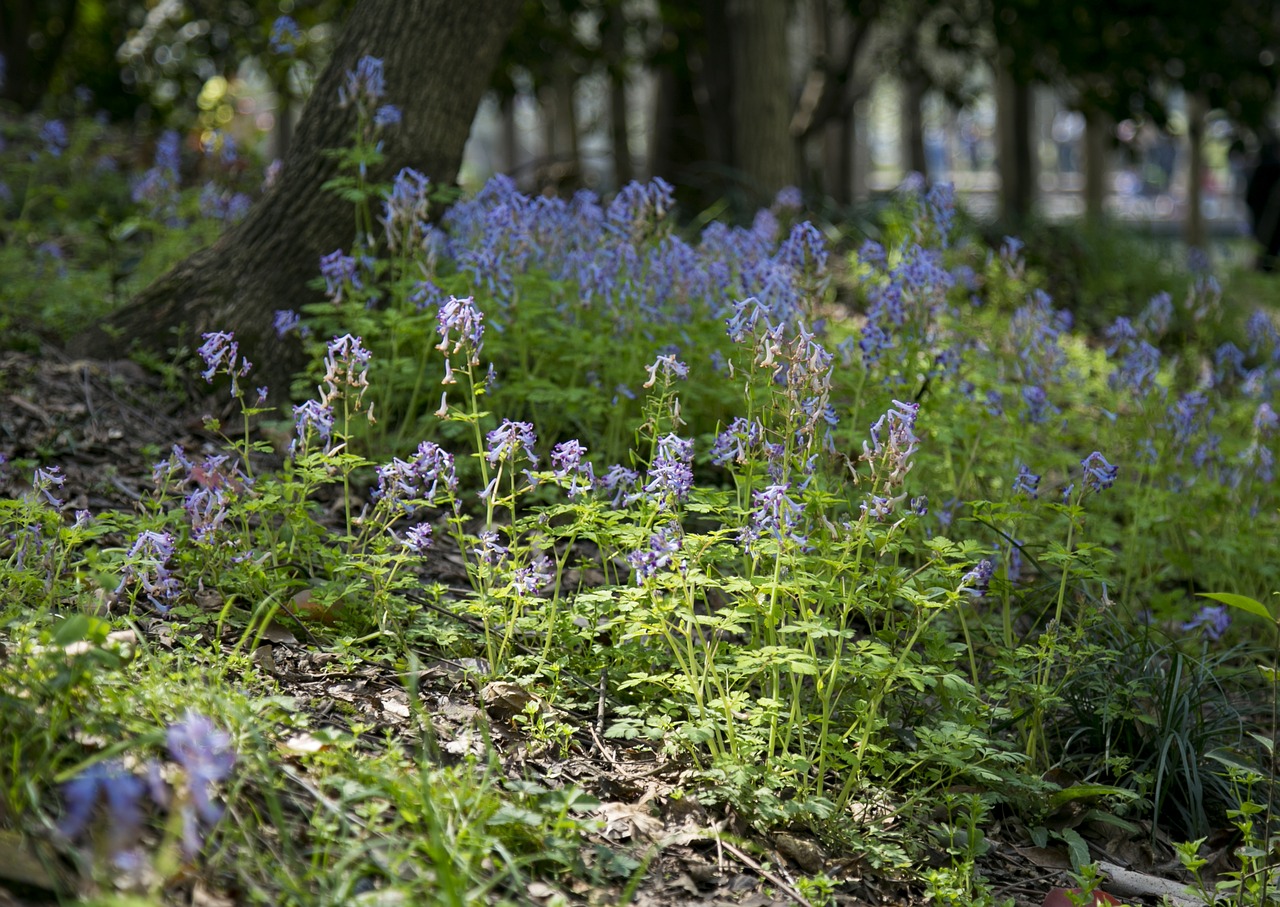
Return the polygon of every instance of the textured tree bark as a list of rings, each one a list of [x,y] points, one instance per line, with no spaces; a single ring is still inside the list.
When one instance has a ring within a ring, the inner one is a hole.
[[[729,0],[727,8],[732,49],[734,151],[748,191],[758,201],[770,200],[779,189],[797,182],[798,169],[794,143],[790,130],[791,119],[787,38],[787,4],[776,0]]]
[[[923,114],[923,106],[926,84],[922,73],[913,72],[902,81],[902,103],[901,107],[902,125],[903,164],[906,171],[919,173],[928,179],[937,175],[929,173],[925,145]]]
[[[78,0],[3,0],[0,4],[0,56],[4,61],[4,72],[0,82],[0,99],[14,102],[24,111],[32,111],[38,107],[49,86],[67,40],[75,26],[79,8]]]
[[[234,329],[242,351],[255,363],[254,383],[270,378],[274,399],[281,399],[297,363],[298,350],[277,340],[272,326],[276,310],[295,309],[317,296],[306,284],[318,274],[318,258],[338,248],[349,248],[356,231],[351,205],[319,187],[338,174],[337,163],[325,150],[351,144],[356,111],[338,107],[339,89],[346,75],[365,54],[383,59],[386,84],[385,102],[401,106],[403,122],[383,131],[385,164],[370,176],[373,181],[388,180],[401,168],[410,165],[441,185],[454,182],[475,111],[514,19],[520,0],[413,0],[360,0],[353,10],[301,116],[277,184],[251,210],[248,216],[211,246],[189,257],[140,293],[105,326],[75,340],[70,348],[81,355],[120,355],[136,343],[154,350],[198,345],[201,332]]]
[[[609,116],[615,184],[620,187],[633,180],[634,174],[629,147],[627,93],[627,69],[625,55],[625,20],[620,9],[610,9],[609,18],[604,33],[605,50],[609,83]]]

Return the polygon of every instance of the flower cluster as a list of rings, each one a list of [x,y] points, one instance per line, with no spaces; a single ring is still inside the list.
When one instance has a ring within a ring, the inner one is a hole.
[[[453,355],[466,348],[468,355],[468,363],[473,367],[479,365],[479,354],[483,347],[484,327],[483,321],[484,315],[474,304],[473,298],[469,297],[464,298],[450,297],[448,301],[441,305],[437,314],[438,330],[442,340],[435,348],[449,355]],[[452,336],[456,330],[457,336]]]
[[[569,440],[556,445],[552,449],[550,457],[556,480],[568,489],[568,497],[572,499],[592,491],[596,485],[593,464],[586,459],[586,449],[578,440]]]
[[[1093,491],[1098,492],[1111,487],[1118,475],[1118,467],[1110,464],[1100,452],[1094,451],[1081,462],[1086,488]]]
[[[212,382],[218,373],[226,374],[231,380],[231,392],[233,397],[239,398],[241,394],[237,379],[246,376],[252,367],[250,362],[239,354],[238,344],[231,332],[214,332],[202,334],[205,343],[197,351],[207,367],[201,376],[208,382]]]
[[[864,441],[862,459],[870,464],[875,480],[886,488],[901,484],[913,466],[912,458],[920,443],[913,430],[920,408],[919,404],[894,400],[892,407],[870,427],[871,444]]]
[[[126,555],[121,581],[114,592],[119,596],[131,583],[139,586],[150,602],[159,612],[164,613],[181,590],[178,580],[170,571],[168,564],[174,553],[174,537],[169,533],[146,530],[141,532]]]
[[[635,572],[637,584],[641,584],[659,571],[667,568],[682,548],[683,538],[677,525],[667,524],[651,535],[648,546],[627,555],[627,562]]]
[[[648,481],[643,490],[648,499],[657,504],[660,509],[665,509],[686,498],[693,487],[692,461],[693,457],[693,441],[670,434],[658,439],[656,454],[648,472]]]
[[[513,461],[522,455],[532,464],[536,464],[538,458],[534,452],[536,437],[533,425],[527,422],[521,422],[504,419],[499,427],[489,432],[486,437],[488,449],[486,458],[490,465],[497,465],[501,462]]]
[[[389,464],[377,468],[378,483],[373,495],[380,500],[398,504],[406,510],[413,510],[413,502],[425,502],[427,506],[434,506],[441,486],[451,494],[456,490],[457,482],[454,456],[433,442],[423,441],[418,447],[415,455],[407,461],[395,457]]]
[[[360,408],[360,402],[369,386],[367,376],[371,353],[364,347],[361,339],[350,334],[335,338],[327,344],[325,362],[326,370],[323,379],[325,387],[321,389],[321,400],[328,405],[352,391],[356,391],[356,409]]]
[[[795,500],[791,495],[792,489],[790,483],[771,484],[764,489],[753,492],[753,507],[751,513],[751,522],[740,531],[738,540],[748,552],[752,552],[754,543],[763,536],[771,536],[781,542],[788,540],[800,545],[806,544],[807,538],[796,530],[804,513],[804,504]]]

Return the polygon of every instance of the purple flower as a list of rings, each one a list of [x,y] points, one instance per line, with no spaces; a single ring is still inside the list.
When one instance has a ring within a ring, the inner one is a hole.
[[[496,531],[482,531],[477,538],[478,544],[470,549],[470,553],[481,561],[491,565],[496,565],[507,557],[509,549],[499,543],[499,537]]]
[[[45,122],[39,131],[39,138],[45,145],[45,152],[54,157],[60,157],[62,153],[69,146],[69,137],[66,125],[61,120],[52,119]]]
[[[1280,418],[1269,403],[1264,402],[1258,406],[1253,419],[1253,428],[1260,437],[1267,438],[1280,426]]]
[[[914,432],[914,425],[919,412],[919,404],[893,400],[893,407],[870,427],[871,445],[864,441],[862,459],[870,463],[874,474],[888,485],[900,484],[912,467],[911,458],[918,448],[919,441]]]
[[[432,545],[432,526],[427,523],[419,523],[409,528],[406,532],[401,544],[408,550],[419,555],[424,554]]]
[[[191,802],[195,808],[194,813],[188,809],[183,815],[184,849],[189,857],[193,857],[200,849],[199,823],[210,826],[220,818],[222,810],[211,798],[211,787],[229,777],[236,760],[229,735],[216,727],[210,719],[189,710],[182,720],[169,726],[166,737],[167,747],[172,758],[185,770]]]
[[[408,511],[411,501],[425,501],[428,506],[433,506],[441,484],[451,493],[456,489],[457,481],[454,456],[433,442],[423,441],[419,446],[414,457],[407,461],[395,457],[390,464],[377,468],[378,483],[374,494],[376,498],[399,503]]]
[[[789,494],[791,487],[790,483],[771,484],[762,490],[753,492],[753,508],[751,512],[751,523],[739,534],[739,540],[749,552],[755,541],[764,535],[771,535],[779,541],[788,539],[802,545],[808,540],[795,530],[803,515],[804,505],[794,500]]]
[[[975,597],[980,597],[986,594],[995,569],[995,562],[990,559],[985,559],[964,575],[961,580],[960,589],[967,592]]]
[[[898,499],[888,496],[869,494],[866,501],[861,504],[860,509],[864,515],[877,522],[884,522],[891,516]]]
[[[483,322],[484,315],[475,305],[472,297],[461,298],[451,296],[438,310],[438,331],[442,340],[435,348],[449,355],[455,354],[466,346],[470,350],[469,363],[474,366],[479,364],[479,354],[483,346],[484,327]],[[459,334],[450,347],[451,333],[455,331]]]
[[[745,463],[753,450],[759,447],[763,438],[763,429],[759,421],[754,419],[749,421],[743,417],[737,417],[730,424],[726,430],[717,436],[710,453],[711,462],[716,465],[725,466],[731,462],[740,465]]]
[[[536,438],[532,424],[525,422],[517,422],[504,419],[500,426],[487,434],[488,452],[485,457],[491,465],[497,465],[499,462],[516,459],[522,452],[531,464],[536,464],[537,458],[534,452]]]
[[[600,480],[600,488],[612,495],[611,506],[616,509],[631,499],[631,496],[639,481],[639,476],[637,472],[619,464],[614,464]]]
[[[412,247],[422,241],[430,209],[429,178],[410,167],[404,167],[396,176],[390,193],[384,201],[382,222],[386,231],[389,248],[396,252],[403,244]],[[431,281],[424,281],[432,287]]]
[[[1098,492],[1111,487],[1115,480],[1118,472],[1118,467],[1111,465],[1100,452],[1094,451],[1080,463],[1084,471],[1084,480],[1088,489]]]
[[[202,376],[208,382],[212,382],[216,374],[222,373],[230,377],[233,397],[241,396],[236,378],[246,376],[252,367],[247,359],[239,356],[238,345],[231,332],[213,332],[203,334],[204,343],[197,351],[207,367]]]
[[[546,555],[538,554],[530,564],[516,569],[513,574],[513,582],[518,591],[529,596],[535,595],[550,583],[553,577],[553,564]]]
[[[688,375],[688,366],[680,361],[673,355],[659,355],[652,364],[646,367],[648,374],[648,379],[642,386],[646,388],[653,387],[658,380],[658,374],[661,373],[664,385],[668,384],[674,379],[685,379]]]
[[[1025,464],[1019,464],[1017,475],[1014,480],[1012,489],[1015,494],[1021,493],[1032,499],[1036,499],[1038,492],[1038,486],[1042,475],[1032,473]]]
[[[674,524],[668,524],[650,536],[648,547],[631,553],[627,557],[628,564],[635,570],[637,585],[641,584],[660,570],[670,565],[674,556],[681,550],[683,539],[678,526]]]
[[[305,337],[310,333],[310,329],[302,324],[301,316],[297,312],[290,310],[277,310],[274,315],[273,324],[278,338],[283,338],[289,333],[296,330],[301,337]]]
[[[1166,332],[1172,320],[1173,314],[1173,306],[1171,297],[1168,292],[1161,292],[1152,297],[1138,317],[1139,324],[1153,337],[1159,337]]]
[[[65,814],[59,825],[60,832],[68,838],[74,840],[80,837],[88,826],[94,809],[101,800],[105,799],[110,830],[108,844],[112,857],[118,862],[122,860],[128,861],[127,853],[138,844],[143,824],[143,799],[148,787],[142,779],[127,771],[118,760],[106,760],[94,764],[62,785]]]
[[[334,415],[332,407],[327,403],[316,400],[308,400],[294,407],[295,427],[296,437],[290,446],[289,452],[292,457],[300,445],[305,447],[309,432],[314,431],[327,450],[331,441],[334,424]]]
[[[379,128],[384,128],[400,124],[402,120],[402,113],[400,109],[397,105],[385,104],[378,107],[374,115],[374,125]]]
[[[1181,629],[1188,632],[1202,627],[1206,639],[1213,641],[1219,640],[1226,632],[1231,622],[1230,614],[1226,605],[1206,605],[1199,610],[1191,620],[1181,625]]]
[[[274,21],[269,40],[272,51],[279,54],[292,54],[302,42],[303,36],[300,28],[295,20],[288,16],[280,16]]]
[[[362,397],[368,386],[367,373],[372,354],[364,347],[361,339],[350,334],[335,338],[327,345],[325,362],[326,370],[323,380],[328,387],[323,396],[325,403],[331,403],[347,390],[357,390],[357,397]]]
[[[556,480],[568,486],[568,495],[570,499],[591,491],[596,483],[593,465],[585,459],[586,449],[578,440],[569,440],[556,445],[552,450],[550,456]]]
[[[932,185],[926,194],[924,200],[934,226],[940,239],[943,248],[948,248],[950,234],[955,215],[955,198],[954,185],[949,182],[939,182]]]
[[[33,475],[32,485],[33,491],[43,496],[53,507],[58,508],[62,507],[63,501],[53,494],[52,489],[64,487],[65,477],[61,473],[61,468],[57,466],[50,466],[46,468],[36,468]]]
[[[800,189],[795,186],[786,186],[779,190],[776,195],[774,202],[775,206],[781,209],[799,210],[803,204],[803,197]]]
[[[693,457],[693,441],[681,438],[672,433],[658,439],[657,452],[648,472],[648,482],[644,488],[644,493],[662,509],[686,498],[693,485],[692,461]]]
[[[363,288],[357,270],[357,263],[355,257],[346,255],[340,248],[320,258],[320,271],[326,283],[326,295],[336,304],[343,302],[344,292],[348,286],[358,290]]]
[[[374,109],[385,94],[385,80],[382,60],[371,56],[366,55],[359,60],[355,69],[347,72],[344,83],[339,92],[339,106],[345,108],[354,104],[367,110]]]
[[[184,501],[184,508],[191,522],[193,540],[202,544],[210,544],[227,517],[227,504],[222,486],[216,487],[199,487],[189,494]]]
[[[142,589],[151,603],[162,613],[168,610],[168,605],[180,591],[179,581],[171,573],[167,565],[174,552],[174,539],[170,534],[147,530],[140,533],[126,556],[121,582],[115,591],[117,595],[131,582],[136,582]]]

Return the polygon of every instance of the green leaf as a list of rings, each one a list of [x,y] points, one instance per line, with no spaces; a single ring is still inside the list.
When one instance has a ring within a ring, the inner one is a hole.
[[[1113,786],[1097,784],[1077,784],[1055,792],[1048,798],[1048,803],[1051,810],[1055,810],[1070,802],[1110,796],[1130,800],[1137,796],[1133,791]]]
[[[1059,834],[1067,847],[1070,860],[1074,870],[1078,872],[1085,866],[1092,862],[1087,844],[1077,831],[1070,828],[1060,830]]]
[[[1249,597],[1231,593],[1198,593],[1200,597],[1208,598],[1260,617],[1274,623],[1275,619],[1263,604]]]

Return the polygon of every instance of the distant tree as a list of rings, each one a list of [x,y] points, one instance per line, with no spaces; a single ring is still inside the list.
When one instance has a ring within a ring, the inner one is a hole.
[[[1062,90],[1070,103],[1085,115],[1093,153],[1087,161],[1091,215],[1098,216],[1101,203],[1100,152],[1105,146],[1097,134],[1108,122],[1129,117],[1147,117],[1162,127],[1167,122],[1172,89],[1181,89],[1187,95],[1193,171],[1190,237],[1197,245],[1204,240],[1198,219],[1198,197],[1203,116],[1211,108],[1222,109],[1237,122],[1250,127],[1260,124],[1275,96],[1280,48],[1280,6],[1251,0],[1226,0],[1213,4],[1174,0],[1155,5],[1145,0],[1072,0],[1049,4],[1038,0],[992,0],[998,42],[1017,80],[1044,79]]]
[[[79,4],[76,0],[0,0],[0,56],[3,60],[3,69],[0,73],[0,97],[24,111],[31,111],[38,107],[54,77],[65,46],[75,28]]]
[[[358,0],[305,107],[278,182],[251,211],[212,246],[191,256],[152,284],[104,326],[72,344],[80,353],[123,353],[136,342],[156,350],[194,345],[203,331],[235,330],[242,349],[272,383],[278,397],[297,364],[296,351],[277,340],[272,324],[276,310],[295,309],[317,297],[307,284],[317,275],[319,258],[339,248],[349,248],[355,236],[350,204],[320,187],[339,172],[329,149],[349,144],[355,127],[355,110],[338,105],[339,89],[360,58],[369,54],[384,61],[385,100],[402,108],[402,123],[383,132],[383,166],[369,176],[375,181],[391,178],[401,167],[412,166],[440,185],[454,182],[475,111],[516,13],[518,0],[414,0]]]

